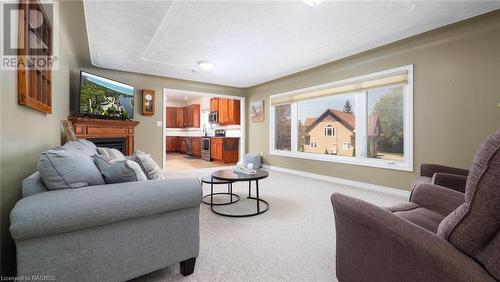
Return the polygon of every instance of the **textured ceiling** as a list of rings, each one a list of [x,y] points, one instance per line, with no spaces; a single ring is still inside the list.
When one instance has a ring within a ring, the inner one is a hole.
[[[107,68],[240,87],[249,87],[371,49],[433,29],[500,8],[500,1],[326,1],[316,7],[307,6],[301,1],[94,1],[86,0],[84,4],[91,59],[94,65]],[[209,60],[217,65],[209,72],[200,71],[196,63],[201,60]]]

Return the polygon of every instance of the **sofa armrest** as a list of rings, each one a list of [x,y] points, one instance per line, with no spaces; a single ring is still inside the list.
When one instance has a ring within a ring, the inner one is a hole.
[[[334,193],[331,198],[335,217],[336,241],[336,266],[337,278],[342,281],[494,281],[484,269],[473,260],[465,255],[443,238],[403,219],[385,209],[373,205],[363,201],[340,194]]]
[[[449,214],[465,202],[465,194],[448,188],[436,185],[424,183],[419,183],[412,191],[410,197],[410,201],[424,207],[437,212],[445,216]]]
[[[464,193],[465,191],[466,184],[467,180],[467,176],[445,173],[436,173],[433,175],[432,182],[433,184],[445,187]]]
[[[421,176],[434,177],[432,176],[436,173],[444,173],[455,174],[459,175],[468,176],[469,172],[469,170],[458,168],[440,165],[434,164],[421,164]]]
[[[10,215],[11,223],[10,229],[12,236],[15,240],[24,240],[68,232],[105,225],[121,221],[164,213],[184,208],[199,207],[201,200],[201,183],[196,179],[170,179],[166,180],[157,180],[121,183],[51,191],[40,193],[24,198],[17,202]]]

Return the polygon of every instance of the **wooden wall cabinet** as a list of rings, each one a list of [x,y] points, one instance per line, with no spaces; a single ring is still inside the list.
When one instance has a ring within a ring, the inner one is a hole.
[[[184,107],[166,107],[166,128],[179,128],[200,127],[200,104],[194,104]]]
[[[51,84],[52,80],[51,71],[53,49],[52,44],[52,27],[49,19],[42,5],[39,1],[20,1],[19,8],[23,13],[19,12],[18,29],[18,34],[20,46],[18,53],[19,59],[25,62],[25,66],[18,67],[18,104],[22,105],[43,113],[52,114],[52,90]],[[35,58],[37,63],[26,63]],[[37,18],[40,14],[42,18]]]
[[[219,125],[240,125],[240,100],[220,98],[212,98],[210,101],[210,112],[218,112]]]
[[[176,108],[176,126],[174,127],[179,128],[183,128],[184,126],[184,112],[183,108]]]

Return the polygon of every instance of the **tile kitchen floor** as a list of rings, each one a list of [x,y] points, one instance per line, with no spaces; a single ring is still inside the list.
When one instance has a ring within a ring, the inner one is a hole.
[[[164,168],[169,171],[182,171],[196,169],[209,168],[225,166],[231,166],[236,164],[225,164],[219,161],[208,161],[197,158],[194,158],[188,155],[179,153],[167,153],[166,155]]]

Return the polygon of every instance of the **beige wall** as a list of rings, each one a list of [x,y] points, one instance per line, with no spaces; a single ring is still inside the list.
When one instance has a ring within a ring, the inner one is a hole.
[[[259,123],[248,122],[247,131],[247,146],[249,152],[264,153],[264,163],[277,166],[408,190],[409,181],[419,173],[419,165],[424,162],[441,163],[465,168],[469,167],[475,151],[484,138],[500,126],[500,109],[496,106],[500,101],[500,10],[488,14],[370,51],[251,88],[247,90],[248,101],[264,99],[267,113],[270,95],[380,71],[414,63],[414,173],[409,172],[309,160],[269,155],[269,114],[265,113],[266,121]]]
[[[157,127],[156,121],[162,121],[162,89],[165,88],[194,91],[237,96],[244,96],[244,89],[223,86],[162,77],[146,75],[92,67],[82,68],[83,70],[115,80],[135,86],[136,90],[134,113],[134,120],[141,122],[136,128],[135,133],[135,148],[150,153],[156,162],[161,164],[162,160],[162,127]],[[155,114],[152,116],[144,116],[141,114],[142,110],[142,95],[140,91],[143,89],[150,89],[155,90]]]

